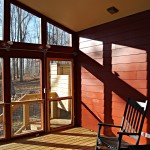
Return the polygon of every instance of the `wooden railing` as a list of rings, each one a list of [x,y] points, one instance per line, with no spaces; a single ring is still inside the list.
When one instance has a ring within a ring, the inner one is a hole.
[[[30,122],[29,124],[29,103],[36,103],[34,102],[38,103],[38,102],[43,104],[45,102],[43,101],[45,100],[41,99],[41,95],[39,94],[26,94],[24,95],[16,101],[13,101],[9,104],[11,104],[11,113],[12,113],[19,108],[20,105],[23,105],[23,125],[14,133],[15,135],[20,133],[29,126]],[[50,94],[49,92],[49,97],[52,98],[56,97],[58,96],[56,92],[51,92]],[[3,112],[0,116],[0,123],[4,122],[3,121],[4,116]],[[4,105],[6,104],[1,104]]]

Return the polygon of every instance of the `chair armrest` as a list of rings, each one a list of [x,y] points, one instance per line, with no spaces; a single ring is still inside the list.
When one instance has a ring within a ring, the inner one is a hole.
[[[97,124],[100,126],[105,126],[112,127],[121,128],[121,126],[116,125],[112,124],[100,123]]]
[[[139,135],[139,133],[134,133],[122,132],[117,132],[117,134],[121,135],[125,135],[129,136],[130,135]]]

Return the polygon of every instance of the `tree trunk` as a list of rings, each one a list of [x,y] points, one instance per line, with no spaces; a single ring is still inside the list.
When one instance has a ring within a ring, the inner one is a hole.
[[[19,77],[19,68],[18,70],[19,67],[18,58],[16,58],[16,70],[17,80]]]
[[[13,70],[12,68],[13,72],[13,80],[17,79],[15,77],[16,74],[15,69],[15,58],[12,58],[12,64]]]
[[[23,69],[22,62],[22,58],[20,58],[20,80],[22,83],[23,79]]]

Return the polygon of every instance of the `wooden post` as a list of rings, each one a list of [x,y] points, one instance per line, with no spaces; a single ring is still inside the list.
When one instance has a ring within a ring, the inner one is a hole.
[[[29,123],[30,125],[29,116],[29,104],[25,103],[27,104],[23,104],[23,123],[25,127],[25,129],[29,129]]]

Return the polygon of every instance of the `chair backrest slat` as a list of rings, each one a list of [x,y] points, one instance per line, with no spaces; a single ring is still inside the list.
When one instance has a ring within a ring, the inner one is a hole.
[[[134,132],[137,132],[137,129],[136,128],[138,124],[136,120],[138,120],[138,113],[139,115],[137,108],[135,111],[135,117],[133,123]]]
[[[129,106],[128,100],[127,101],[124,113],[122,120],[122,129],[121,130],[128,132],[126,131],[127,129],[127,125],[128,127],[127,123],[128,125],[126,118],[128,118],[130,110],[129,112],[129,109],[128,104]]]
[[[131,131],[129,132],[134,133],[135,131],[134,127],[134,123],[136,120],[135,121],[136,115],[136,109],[132,109],[133,111],[131,121]]]

